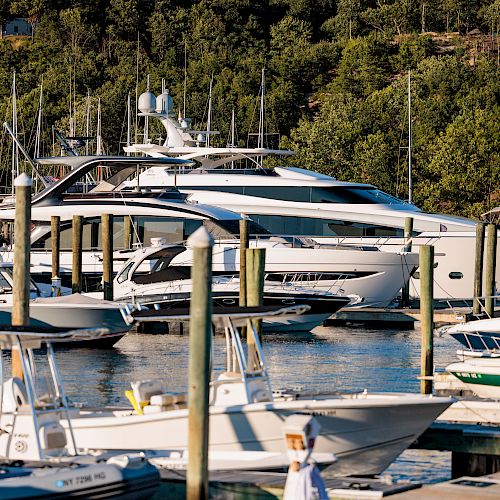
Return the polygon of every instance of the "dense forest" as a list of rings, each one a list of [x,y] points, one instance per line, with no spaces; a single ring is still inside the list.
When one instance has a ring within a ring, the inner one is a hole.
[[[258,126],[258,99],[262,67],[265,71],[266,136],[273,145],[294,149],[298,154],[287,163],[328,173],[341,180],[368,182],[402,198],[407,198],[408,106],[408,74],[411,70],[414,202],[425,209],[476,217],[500,203],[500,51],[499,46],[500,0],[119,0],[0,0],[0,22],[24,16],[34,28],[32,37],[4,37],[0,42],[0,112],[3,120],[12,121],[12,79],[15,70],[20,139],[32,153],[41,85],[43,80],[43,154],[53,154],[52,125],[69,135],[71,118],[74,133],[83,135],[88,94],[92,112],[91,128],[95,134],[97,102],[102,102],[102,137],[108,153],[120,153],[125,137],[127,95],[145,91],[149,74],[151,92],[159,93],[163,78],[178,110],[183,111],[184,84],[186,80],[186,115],[193,118],[193,127],[202,127],[207,117],[208,88],[213,78],[212,129],[220,130],[219,145],[227,144],[232,109],[235,110],[239,145],[251,144]],[[0,156],[4,186],[10,182],[10,141],[4,130],[1,137]],[[160,138],[161,129],[150,130],[151,141]]]

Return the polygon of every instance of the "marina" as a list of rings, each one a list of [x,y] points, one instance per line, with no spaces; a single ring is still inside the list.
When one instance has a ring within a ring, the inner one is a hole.
[[[279,2],[159,1],[115,0],[102,4],[5,2],[0,9],[0,56],[4,85],[0,142],[0,499],[92,498],[123,500],[245,500],[484,499],[500,497],[500,283],[498,138],[500,39],[498,1],[430,8],[426,2],[405,7],[399,2]]]

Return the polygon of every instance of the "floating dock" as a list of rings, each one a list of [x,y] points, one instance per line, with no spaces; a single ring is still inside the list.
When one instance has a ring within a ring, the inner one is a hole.
[[[233,471],[229,472],[217,472],[209,474],[209,498],[217,498],[227,500],[258,500],[282,498],[286,481],[287,473],[281,473],[248,471]],[[348,477],[323,477],[328,495],[330,499],[369,499],[386,497],[420,488],[421,484],[404,481],[404,482],[393,483],[379,479]],[[167,498],[183,498],[186,492],[185,471],[161,471],[162,481],[160,489],[154,499]]]
[[[378,326],[389,326],[391,327],[402,326],[406,328],[411,328],[414,323],[421,320],[421,310],[418,308],[373,308],[351,309],[347,308],[339,311],[331,316],[326,322],[326,326],[350,323],[360,323]],[[470,307],[455,307],[451,308],[434,309],[434,325],[454,324],[463,323],[472,320],[477,319],[472,313]],[[500,316],[500,308],[495,309],[495,316]]]

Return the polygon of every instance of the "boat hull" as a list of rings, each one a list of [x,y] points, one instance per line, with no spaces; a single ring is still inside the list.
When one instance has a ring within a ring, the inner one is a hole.
[[[318,419],[321,427],[320,435],[316,441],[315,453],[334,453],[340,461],[335,466],[334,474],[379,474],[430,425],[439,414],[452,403],[448,398],[427,398],[407,395],[375,398],[369,397],[282,401],[223,407],[210,407],[210,429],[209,438],[211,451],[257,451],[286,452],[283,436],[283,419],[296,412],[312,414]],[[188,409],[182,409],[144,415],[138,415],[131,412],[99,413],[81,413],[81,418],[71,418],[77,446],[85,448],[124,449],[185,449],[187,445],[187,431]]]
[[[477,358],[471,359],[458,363],[453,363],[446,368],[448,372],[457,378],[478,396],[483,398],[500,399],[500,359],[495,357],[491,358]]]

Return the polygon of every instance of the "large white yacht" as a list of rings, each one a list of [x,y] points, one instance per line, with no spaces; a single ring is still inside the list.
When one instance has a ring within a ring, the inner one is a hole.
[[[190,165],[186,160],[170,158],[94,157],[75,156],[40,159],[37,164],[46,168],[70,169],[68,173],[33,198],[32,213],[33,229],[31,235],[31,273],[39,279],[51,280],[51,241],[50,224],[51,216],[58,215],[61,220],[61,262],[60,273],[66,287],[71,276],[72,262],[72,215],[83,215],[83,288],[87,291],[95,291],[102,277],[102,262],[100,216],[104,213],[114,214],[114,248],[118,250],[124,247],[125,220],[130,220],[131,238],[126,246],[149,246],[152,238],[164,238],[167,243],[184,242],[192,232],[203,224],[216,239],[214,250],[214,273],[239,273],[239,214],[223,209],[186,201],[176,188],[153,192],[140,186],[141,171],[161,166],[164,170],[176,164]],[[396,254],[350,247],[318,248],[313,244],[270,237],[266,230],[249,221],[249,232],[260,237],[251,241],[251,245],[267,248],[266,271],[273,273],[275,279],[298,282],[303,286],[359,297],[357,308],[372,305],[384,306],[390,303],[417,265],[417,255],[409,253]],[[7,201],[0,206],[0,220],[14,220],[15,207]],[[187,265],[192,257],[190,251],[172,261],[174,265]],[[119,189],[129,177],[134,177],[135,187],[127,191]],[[3,256],[4,260],[10,260],[12,256],[10,249],[6,248]],[[118,272],[123,261],[115,260],[114,271]]]
[[[203,136],[190,134],[185,121],[177,119],[158,106],[156,110],[143,109],[142,114],[158,118],[166,128],[167,138],[164,144],[137,144],[124,148],[128,153],[143,154],[153,157],[173,156],[197,162],[196,167],[166,168],[156,167],[141,173],[140,183],[156,191],[174,186],[194,200],[246,214],[274,234],[304,236],[325,244],[372,245],[387,251],[401,251],[404,245],[403,230],[406,217],[412,217],[414,222],[413,247],[435,245],[434,297],[442,299],[467,299],[472,297],[475,242],[475,222],[468,219],[439,214],[425,213],[415,206],[392,196],[371,185],[338,181],[332,177],[304,169],[289,167],[262,168],[261,159],[269,155],[291,155],[292,151],[283,151],[229,147],[223,148],[206,147]],[[419,275],[415,272],[410,289],[412,296],[419,296]],[[121,188],[130,189],[131,184],[124,183]],[[500,265],[497,269],[497,281],[500,281]],[[158,96],[160,101],[166,97]]]

